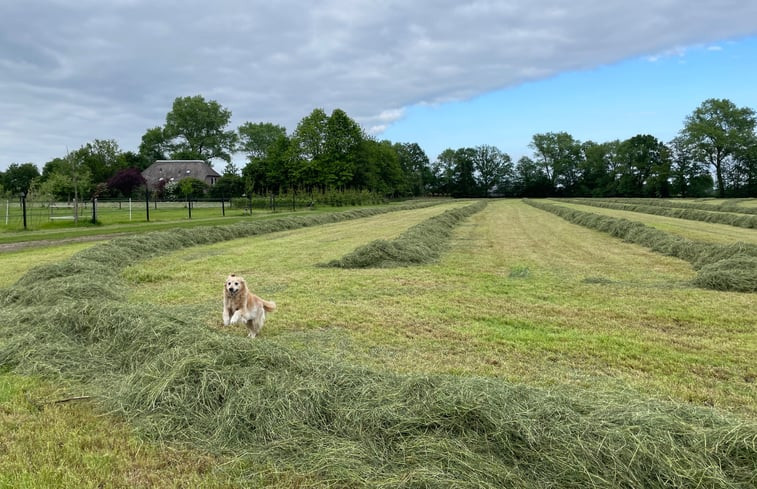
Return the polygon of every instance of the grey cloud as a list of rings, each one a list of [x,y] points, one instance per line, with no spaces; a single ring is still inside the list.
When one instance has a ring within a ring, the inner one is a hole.
[[[215,100],[233,111],[235,125],[247,120],[275,122],[293,130],[299,120],[316,107],[341,108],[368,128],[380,129],[402,116],[404,107],[462,99],[570,70],[591,68],[635,56],[654,55],[677,47],[757,34],[757,3],[737,1],[640,0],[636,2],[584,0],[569,3],[555,0],[385,2],[330,0],[320,2],[192,1],[183,2],[123,0],[117,2],[17,0],[0,4],[0,169],[12,162],[33,161],[40,164],[94,138],[115,138],[124,149],[135,149],[145,129],[161,124],[175,97],[198,94]]]

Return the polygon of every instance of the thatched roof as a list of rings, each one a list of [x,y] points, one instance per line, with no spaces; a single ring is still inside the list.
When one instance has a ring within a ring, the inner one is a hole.
[[[211,166],[204,161],[200,160],[156,160],[153,164],[142,172],[142,175],[145,179],[150,187],[156,187],[161,180],[169,181],[179,181],[185,178],[192,177],[204,182],[209,185],[214,185],[217,180],[221,175],[214,170]]]

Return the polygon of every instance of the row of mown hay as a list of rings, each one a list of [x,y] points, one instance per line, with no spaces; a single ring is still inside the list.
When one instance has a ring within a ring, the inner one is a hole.
[[[755,487],[757,468],[757,423],[727,413],[669,402],[639,399],[630,393],[536,388],[486,379],[436,375],[404,375],[368,369],[321,356],[317,350],[293,350],[265,337],[253,341],[207,327],[171,307],[126,303],[122,269],[140,258],[169,253],[176,248],[289,228],[295,223],[284,219],[262,223],[255,230],[237,225],[135,236],[92,247],[59,264],[35,268],[10,288],[0,291],[0,368],[62,381],[74,390],[92,395],[103,410],[126,417],[148,437],[186,444],[240,461],[248,471],[239,485],[289,486],[295,480],[306,486],[335,487],[573,488],[700,487],[735,488]]]
[[[447,210],[441,214],[411,227],[393,240],[376,240],[360,247],[339,259],[332,261],[322,266],[345,268],[380,268],[397,267],[429,263],[438,259],[445,247],[455,227],[468,217],[486,207],[486,201],[479,201],[464,207]]]
[[[748,207],[739,204],[739,202],[752,200],[750,199],[727,199],[717,203],[695,202],[685,202],[673,199],[671,200],[655,198],[604,198],[600,201],[636,204],[641,204],[653,206],[700,210],[708,211],[723,212],[742,214],[757,215],[757,207]]]
[[[738,242],[726,245],[693,241],[631,220],[600,215],[540,201],[526,200],[531,206],[553,213],[570,222],[601,231],[629,242],[641,245],[663,254],[689,261],[698,272],[693,284],[699,287],[726,291],[757,292],[757,246],[747,243]]]
[[[749,215],[734,213],[722,212],[715,209],[705,210],[667,206],[650,205],[645,203],[615,202],[596,199],[570,199],[564,201],[568,202],[597,207],[656,215],[712,223],[724,224],[739,227],[757,229],[757,215]]]

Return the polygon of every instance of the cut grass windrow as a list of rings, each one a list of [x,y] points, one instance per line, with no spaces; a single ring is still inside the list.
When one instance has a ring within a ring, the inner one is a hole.
[[[646,203],[619,202],[596,199],[568,199],[567,202],[596,207],[642,213],[712,223],[723,224],[752,229],[757,229],[757,215],[747,215],[720,211],[714,207],[709,210],[704,210],[656,205],[650,205]]]
[[[639,222],[581,211],[554,204],[531,200],[525,201],[532,206],[555,214],[570,222],[601,231],[629,242],[648,247],[654,251],[685,260],[691,263],[698,273],[693,282],[696,286],[717,290],[745,292],[757,292],[757,245],[739,242],[727,245],[705,243],[689,240],[645,225]]]
[[[452,209],[409,228],[394,240],[375,240],[336,260],[332,261],[322,266],[345,268],[396,267],[429,263],[437,259],[445,248],[453,230],[462,220],[483,209],[486,205],[486,201],[480,201],[462,208]]]
[[[744,200],[751,201],[754,199],[726,199],[719,203],[714,203],[717,201],[701,202],[685,202],[677,200],[670,200],[655,198],[604,198],[606,199],[598,199],[603,202],[611,202],[637,204],[641,204],[651,206],[687,209],[700,210],[714,212],[722,212],[757,215],[757,207],[750,207],[738,204]]]
[[[274,481],[281,472],[294,472],[313,485],[333,487],[753,487],[757,471],[757,424],[718,411],[669,402],[638,399],[632,393],[533,388],[494,380],[438,375],[403,375],[354,366],[320,355],[317,349],[293,350],[269,339],[250,340],[207,327],[177,309],[122,301],[125,285],[120,271],[138,259],[168,253],[178,248],[310,224],[298,221],[260,224],[255,230],[234,225],[205,230],[167,232],[120,239],[84,250],[60,264],[37,267],[0,294],[0,364],[5,369],[74,383],[108,410],[124,416],[152,437],[189,444],[222,455],[250,460],[251,480],[262,475]]]

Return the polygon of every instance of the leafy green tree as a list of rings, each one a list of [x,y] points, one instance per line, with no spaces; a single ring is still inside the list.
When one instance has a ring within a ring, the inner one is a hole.
[[[20,164],[16,163],[12,163],[8,168],[4,174],[4,180],[3,185],[10,191],[17,194],[27,195],[35,180],[39,178],[40,174],[38,168],[32,163],[26,163]]]
[[[477,183],[475,176],[475,158],[476,150],[472,148],[460,148],[455,151],[454,158],[455,166],[452,192],[452,196],[457,197],[469,197],[478,195]]]
[[[183,197],[200,197],[204,195],[208,188],[207,184],[200,180],[192,177],[187,177],[189,178],[184,178],[179,181],[178,186]]]
[[[262,160],[265,170],[265,176],[269,187],[273,190],[278,191],[285,188],[290,188],[295,189],[298,185],[302,183],[302,166],[295,147],[292,140],[285,136],[281,136],[270,146],[267,157]]]
[[[671,158],[671,172],[672,186],[671,190],[674,195],[682,197],[703,197],[711,194],[714,184],[714,182],[708,170],[708,165],[704,162],[700,161],[694,157],[694,150],[684,137],[679,136],[668,142]]]
[[[343,188],[352,181],[359,149],[364,137],[362,128],[341,109],[334,109],[328,119],[325,128],[323,159],[322,169],[325,173],[325,183],[329,186],[335,186],[339,188]]]
[[[540,166],[544,174],[550,182],[555,191],[560,187],[563,193],[571,194],[580,181],[581,143],[565,132],[551,133],[536,134],[532,137],[532,141],[529,145],[534,151],[535,160]]]
[[[367,189],[380,194],[390,196],[399,196],[399,189],[403,182],[404,176],[397,153],[391,142],[387,140],[377,141],[371,138],[365,138],[361,142],[358,152],[355,170],[351,184],[356,189]]]
[[[141,139],[141,142],[139,148],[139,155],[149,162],[148,166],[157,160],[164,160],[168,159],[167,155],[170,150],[167,138],[165,135],[162,127],[155,127],[147,130]]]
[[[117,172],[123,168],[122,166],[125,162],[118,144],[115,140],[101,140],[97,139],[92,142],[86,144],[71,154],[74,159],[89,170],[89,176],[94,183],[98,183],[105,182]]]
[[[149,159],[138,153],[131,151],[125,151],[127,152],[122,152],[117,155],[117,160],[116,167],[120,169],[132,168],[136,168],[141,171],[143,171],[155,161]]]
[[[216,184],[210,187],[209,193],[211,197],[228,199],[232,197],[238,197],[245,193],[244,182],[244,178],[238,175],[229,173],[225,173],[222,177],[217,180]]]
[[[254,159],[261,159],[267,156],[269,148],[281,137],[286,137],[286,131],[284,127],[270,123],[258,123],[246,122],[237,129],[239,140],[239,150],[245,154],[251,162]]]
[[[618,148],[617,157],[623,166],[622,176],[619,183],[619,192],[623,195],[631,197],[650,196],[664,197],[669,195],[668,180],[670,173],[670,165],[669,152],[664,144],[651,135],[637,135],[621,143]]]
[[[554,192],[554,186],[552,180],[548,177],[544,171],[543,166],[526,156],[522,156],[518,161],[515,168],[514,185],[517,195],[524,197],[545,197]]]
[[[726,176],[735,156],[745,153],[748,147],[755,144],[755,127],[757,123],[754,110],[747,108],[738,108],[734,103],[727,99],[711,99],[706,100],[685,119],[684,127],[679,134],[694,149],[694,157],[707,163],[715,173],[718,193],[718,197],[725,197],[727,185]]]
[[[434,183],[433,190],[434,193],[445,195],[451,195],[454,184],[455,166],[456,166],[455,157],[455,150],[448,148],[438,155],[431,168]]]
[[[399,162],[405,176],[404,181],[405,182],[403,190],[405,194],[416,196],[421,196],[426,194],[433,180],[433,176],[430,166],[429,158],[417,143],[397,143],[393,145],[399,157]]]
[[[325,187],[326,179],[324,172],[323,156],[326,148],[326,140],[328,117],[323,109],[317,108],[299,122],[292,136],[292,149],[301,165],[299,173],[303,184],[309,188],[317,186]]]
[[[475,148],[474,160],[473,161],[479,187],[484,196],[489,197],[490,193],[502,185],[511,175],[513,166],[510,156],[501,152],[497,147],[486,145],[482,145]]]
[[[196,159],[208,162],[216,158],[231,162],[231,155],[236,150],[237,136],[235,131],[227,129],[231,118],[231,111],[222,107],[219,103],[213,100],[207,101],[200,95],[188,97],[179,97],[175,99],[171,110],[166,116],[166,122],[162,130],[162,135],[166,147],[170,149],[172,159]]]
[[[738,153],[734,167],[735,172],[736,184],[735,195],[741,197],[757,197],[757,143],[748,146]]]
[[[617,172],[615,167],[617,148],[620,143],[616,141],[597,143],[590,141],[582,143],[581,148],[583,155],[581,162],[581,179],[578,191],[578,195],[597,197],[606,197],[616,195],[616,180]]]

